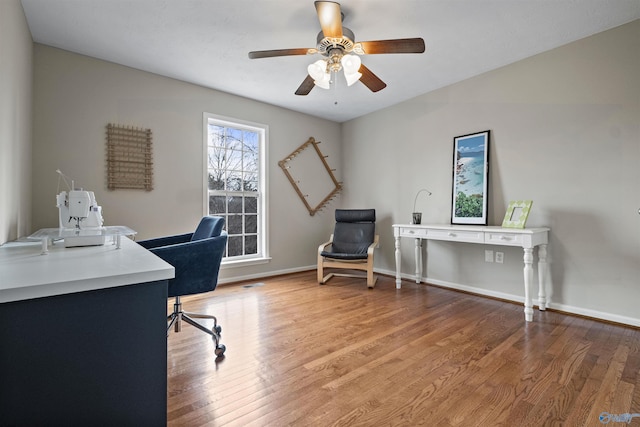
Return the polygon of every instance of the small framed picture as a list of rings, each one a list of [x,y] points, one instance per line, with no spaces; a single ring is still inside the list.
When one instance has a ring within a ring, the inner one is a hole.
[[[490,130],[481,132],[455,137],[453,151],[453,175],[451,219],[451,224],[466,224],[487,225],[488,211],[489,147]]]
[[[503,228],[517,228],[521,229],[525,228],[526,222],[530,212],[532,205],[532,200],[518,200],[514,201],[511,201],[508,206],[502,225]]]

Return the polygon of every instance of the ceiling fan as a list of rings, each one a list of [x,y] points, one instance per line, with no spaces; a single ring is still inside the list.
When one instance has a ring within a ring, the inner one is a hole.
[[[315,6],[320,24],[321,30],[317,37],[317,44],[315,48],[300,48],[254,51],[248,53],[249,59],[256,59],[283,56],[319,54],[324,57],[308,66],[308,75],[296,91],[295,95],[307,95],[316,86],[326,89],[330,88],[331,75],[343,70],[346,79],[349,86],[359,80],[373,92],[384,89],[387,85],[382,80],[361,63],[359,55],[372,54],[407,53],[422,53],[426,50],[423,38],[412,38],[356,42],[354,34],[350,29],[342,26],[342,14],[339,3],[331,1],[314,1]]]

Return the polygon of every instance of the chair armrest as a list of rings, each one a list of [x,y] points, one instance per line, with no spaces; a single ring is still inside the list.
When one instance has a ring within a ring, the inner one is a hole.
[[[322,243],[318,248],[318,254],[319,254],[327,249],[326,248],[332,244],[333,238],[333,234],[332,234],[329,241]]]
[[[374,249],[379,247],[379,235],[375,235],[374,241],[368,248],[367,253],[370,257],[373,254],[374,250]]]
[[[152,248],[149,250],[176,268],[176,279],[178,274],[178,269],[184,271],[191,270],[199,264],[213,265],[218,258],[222,258],[227,238],[226,232],[224,235],[199,240]]]
[[[166,246],[189,242],[193,233],[188,233],[184,234],[162,237],[140,241],[136,242],[145,248],[149,249]]]
[[[151,252],[171,265],[175,268],[175,278],[169,280],[169,296],[180,295],[185,295],[210,291],[215,288],[219,271],[227,240],[226,232],[219,236],[150,249]],[[181,286],[179,290],[173,288],[177,285]]]

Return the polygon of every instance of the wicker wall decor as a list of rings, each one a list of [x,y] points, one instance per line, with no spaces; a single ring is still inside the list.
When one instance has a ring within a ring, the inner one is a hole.
[[[109,190],[122,189],[142,189],[150,192],[153,188],[152,136],[151,129],[142,129],[112,124],[107,124],[107,177]]]
[[[324,208],[342,189],[342,183],[338,182],[333,173],[334,169],[330,168],[326,160],[326,156],[322,154],[318,146],[320,142],[311,137],[307,141],[278,163],[282,169],[311,216]]]

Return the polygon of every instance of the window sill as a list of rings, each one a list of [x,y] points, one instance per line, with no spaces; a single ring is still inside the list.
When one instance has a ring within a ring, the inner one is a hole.
[[[265,257],[261,258],[255,258],[238,260],[228,261],[222,261],[221,265],[221,269],[241,267],[264,264],[269,263],[272,259],[269,257]]]

